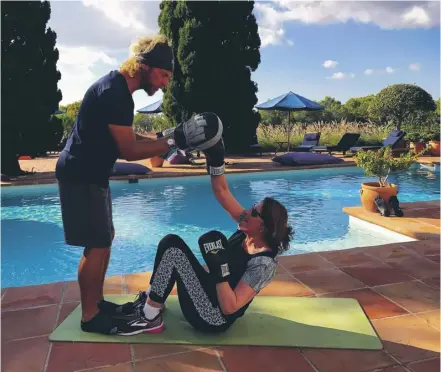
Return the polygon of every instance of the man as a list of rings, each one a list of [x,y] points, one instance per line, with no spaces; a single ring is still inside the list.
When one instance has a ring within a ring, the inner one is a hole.
[[[115,233],[112,218],[112,211],[109,179],[112,168],[119,156],[129,161],[144,159],[163,154],[172,149],[204,149],[209,148],[218,142],[222,134],[222,124],[216,115],[209,113],[197,115],[188,121],[164,132],[162,139],[154,140],[135,135],[132,125],[134,114],[133,92],[143,90],[150,96],[167,85],[173,70],[173,54],[167,40],[164,36],[142,38],[132,46],[133,55],[122,64],[119,71],[112,71],[94,83],[86,92],[73,128],[57,163],[56,174],[59,186],[60,200],[65,238],[67,244],[85,248],[79,265],[78,276],[82,306],[81,327],[83,331],[108,334],[116,332],[117,326],[107,312],[117,305],[103,300],[103,288],[105,276],[110,257],[110,249]]]

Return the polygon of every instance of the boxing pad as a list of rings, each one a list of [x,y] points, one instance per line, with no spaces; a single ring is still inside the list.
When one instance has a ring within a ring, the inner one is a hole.
[[[225,162],[224,160],[225,152],[223,140],[222,139],[212,147],[204,151],[204,154],[206,158],[206,166],[208,174],[213,175],[220,175],[224,174],[225,170]]]
[[[196,150],[203,151],[215,145],[222,138],[223,128],[222,121],[213,113],[207,112],[205,113],[197,114],[187,121],[178,125],[177,127],[168,129],[162,132],[164,138],[168,139],[170,138],[174,139],[176,146],[182,150]]]
[[[219,283],[227,281],[230,275],[229,266],[227,260],[228,241],[224,234],[218,231],[213,230],[204,234],[199,238],[198,243],[203,257],[209,269],[210,274],[214,277],[217,283]]]

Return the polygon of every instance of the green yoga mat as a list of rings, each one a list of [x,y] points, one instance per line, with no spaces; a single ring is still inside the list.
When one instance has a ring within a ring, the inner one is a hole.
[[[61,323],[49,337],[49,341],[101,342],[118,343],[136,343],[210,345],[249,345],[289,347],[333,348],[377,350],[384,348],[381,342],[359,304],[355,299],[273,297],[267,296],[257,296],[252,303],[243,317],[237,320],[233,326],[225,332],[220,334],[203,334],[193,329],[186,321],[181,312],[177,296],[169,296],[164,314],[165,330],[157,334],[140,334],[133,336],[109,336],[83,332],[80,328],[80,322],[81,310],[79,306]],[[134,295],[108,295],[105,299],[121,304],[129,301],[133,301]]]

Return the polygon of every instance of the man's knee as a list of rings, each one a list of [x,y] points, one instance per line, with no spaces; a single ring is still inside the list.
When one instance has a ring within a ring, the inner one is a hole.
[[[94,248],[86,247],[88,248],[84,248],[83,254],[85,258],[92,257],[100,257],[104,258],[110,254],[110,247],[106,248]]]

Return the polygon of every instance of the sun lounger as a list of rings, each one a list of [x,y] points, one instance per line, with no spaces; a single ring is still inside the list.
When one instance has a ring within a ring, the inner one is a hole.
[[[305,134],[301,145],[295,147],[290,149],[291,152],[307,152],[311,151],[314,147],[318,145],[321,133],[317,132],[318,133],[307,133]]]
[[[358,133],[345,133],[340,140],[337,145],[333,146],[314,146],[311,151],[322,153],[322,152],[326,152],[330,154],[330,155],[334,152],[342,152],[344,156],[345,154],[351,147],[355,145],[361,135]]]
[[[406,134],[406,132],[399,130],[393,130],[389,135],[383,142],[382,146],[364,146],[352,147],[349,149],[353,152],[356,152],[362,150],[377,150],[383,148],[381,147],[391,146],[393,150],[394,149],[403,149],[405,148],[404,141],[404,137]]]

